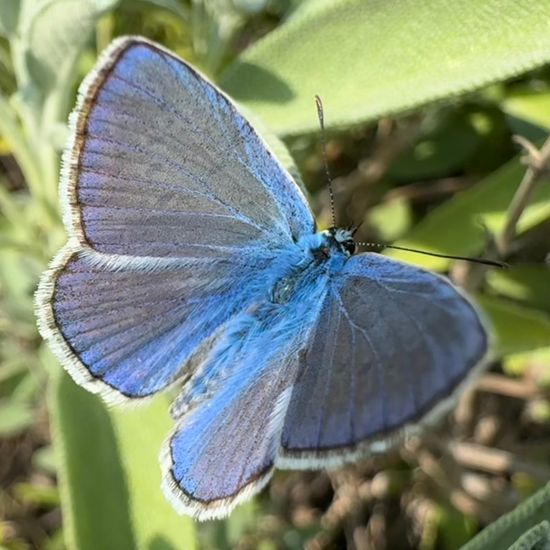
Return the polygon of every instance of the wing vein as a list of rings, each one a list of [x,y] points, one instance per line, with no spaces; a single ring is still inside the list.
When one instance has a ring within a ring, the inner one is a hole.
[[[367,332],[364,328],[355,323],[349,314],[346,306],[343,302],[342,298],[338,290],[334,290],[334,293],[338,300],[343,310],[345,316],[351,328],[352,334],[354,334],[354,329],[358,330],[371,350],[375,361],[374,367],[380,390],[380,395],[385,396],[385,384],[382,371],[382,365],[380,357]],[[384,397],[380,401],[382,424],[382,429],[385,429],[387,422],[387,415]],[[353,354],[354,362],[355,360],[355,354]]]

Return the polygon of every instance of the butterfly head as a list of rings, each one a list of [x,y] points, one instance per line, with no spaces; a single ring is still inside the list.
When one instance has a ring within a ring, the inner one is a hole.
[[[322,234],[325,238],[326,246],[331,250],[335,250],[349,256],[353,255],[356,249],[356,245],[353,238],[354,230],[353,228],[342,228],[332,227],[322,232]]]

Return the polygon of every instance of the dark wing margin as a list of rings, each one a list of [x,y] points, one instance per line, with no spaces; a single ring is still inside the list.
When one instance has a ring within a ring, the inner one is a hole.
[[[394,444],[405,434],[414,432],[420,425],[438,417],[452,406],[458,391],[478,373],[487,360],[489,344],[487,331],[479,313],[469,300],[446,279],[430,272],[375,254],[361,254],[351,258],[341,273],[333,279],[316,328],[311,336],[290,401],[282,437],[282,445],[277,462],[278,467],[306,469],[340,464],[365,455],[383,451]]]

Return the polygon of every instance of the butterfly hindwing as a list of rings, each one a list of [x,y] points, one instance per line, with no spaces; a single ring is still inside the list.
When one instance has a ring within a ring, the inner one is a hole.
[[[294,358],[279,355],[279,363],[262,362],[265,367],[244,361],[241,366],[257,371],[253,380],[243,373],[233,374],[222,379],[223,383],[209,400],[184,415],[166,446],[163,461],[165,465],[164,489],[168,497],[179,511],[190,514],[201,519],[225,516],[240,501],[259,491],[271,477],[277,454],[291,380],[295,373]]]
[[[316,327],[312,331],[291,398],[282,436],[281,466],[302,468],[341,463],[361,454],[383,449],[411,425],[449,407],[452,395],[483,361],[487,352],[487,336],[477,312],[468,300],[445,279],[432,273],[374,254],[360,254],[350,258],[338,276],[332,278]]]
[[[232,328],[217,344],[207,360],[188,386],[184,388],[182,396],[173,411],[178,426],[166,445],[163,455],[166,493],[177,509],[202,519],[226,516],[237,503],[260,490],[270,477],[276,462],[288,402],[297,373],[303,342],[307,340],[319,314],[319,306],[326,292],[328,279],[314,267],[299,277],[293,297],[286,303],[276,303],[266,300],[250,311],[242,314],[232,324]]]

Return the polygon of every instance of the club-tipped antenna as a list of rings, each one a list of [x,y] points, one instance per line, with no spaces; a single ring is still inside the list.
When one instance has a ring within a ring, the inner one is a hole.
[[[510,268],[509,264],[500,261],[483,258],[475,258],[463,256],[442,254],[438,253],[425,251],[394,245],[382,243],[360,242],[354,243],[359,246],[362,246],[378,248],[388,248],[437,257],[442,258],[466,261],[499,268]]]
[[[332,221],[332,226],[335,228],[336,224],[335,208],[334,195],[332,185],[332,180],[329,169],[326,151],[326,145],[324,121],[324,112],[321,98],[317,94],[315,97],[317,111],[320,127],[320,132],[322,149],[322,153],[326,176],[327,177]]]

